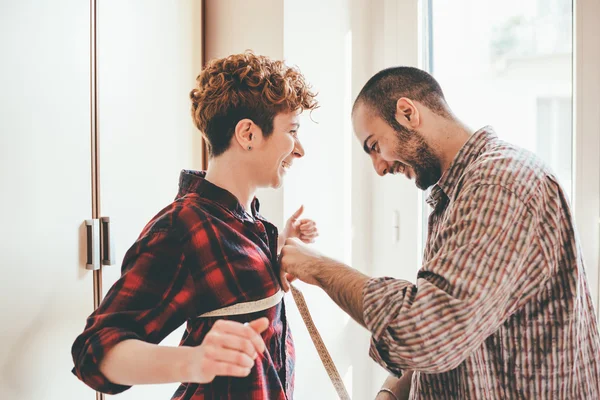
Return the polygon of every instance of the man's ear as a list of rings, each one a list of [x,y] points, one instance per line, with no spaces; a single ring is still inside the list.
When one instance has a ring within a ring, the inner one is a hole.
[[[412,100],[405,97],[402,97],[397,101],[396,106],[396,118],[397,122],[406,127],[413,130],[418,128],[420,124],[420,114],[418,109],[415,104]]]

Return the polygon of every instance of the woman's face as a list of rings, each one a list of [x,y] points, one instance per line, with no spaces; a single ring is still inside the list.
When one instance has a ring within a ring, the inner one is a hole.
[[[287,171],[292,165],[295,159],[304,156],[304,150],[298,138],[299,120],[299,113],[295,111],[293,112],[284,112],[276,115],[273,122],[273,131],[271,135],[265,139],[260,132],[260,139],[256,141],[252,151],[252,160],[254,175],[257,179],[257,187],[266,187],[277,188],[282,185],[284,177]]]

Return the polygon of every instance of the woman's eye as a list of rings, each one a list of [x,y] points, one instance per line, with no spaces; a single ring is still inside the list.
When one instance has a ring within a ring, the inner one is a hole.
[[[371,147],[371,151],[374,152],[378,151],[377,150],[377,142],[374,142]]]

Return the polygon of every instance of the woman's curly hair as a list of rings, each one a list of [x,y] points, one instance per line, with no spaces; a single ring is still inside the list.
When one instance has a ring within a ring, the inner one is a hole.
[[[190,92],[192,103],[192,116],[195,124],[207,140],[211,156],[215,157],[225,152],[228,148],[236,126],[239,121],[246,118],[250,119],[261,128],[266,138],[272,133],[274,116],[282,112],[312,110],[318,107],[315,95],[298,69],[286,66],[282,61],[275,61],[264,56],[256,55],[250,51],[243,53],[209,61],[197,79],[197,87]]]

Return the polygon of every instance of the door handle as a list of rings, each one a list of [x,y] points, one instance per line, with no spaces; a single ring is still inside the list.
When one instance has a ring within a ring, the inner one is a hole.
[[[99,223],[98,219],[89,219],[85,221],[87,236],[87,252],[86,269],[91,270],[100,270],[100,257],[99,228]]]
[[[100,243],[102,251],[102,255],[101,260],[102,265],[115,265],[114,239],[111,230],[111,224],[110,217],[103,217],[100,219],[101,225],[101,238]]]

